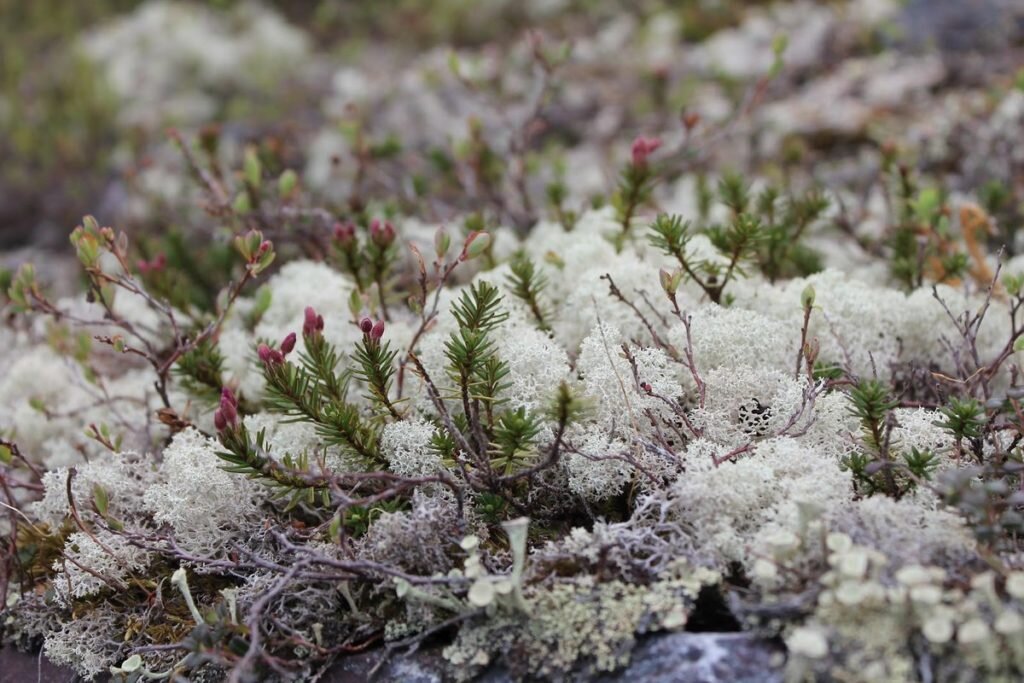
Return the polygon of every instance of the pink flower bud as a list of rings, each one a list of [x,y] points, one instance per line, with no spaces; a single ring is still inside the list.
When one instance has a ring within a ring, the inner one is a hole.
[[[380,248],[385,248],[389,246],[394,242],[396,235],[394,228],[390,222],[374,219],[371,223],[370,233],[372,242]]]
[[[150,261],[147,261],[143,259],[138,260],[136,264],[140,273],[145,274],[152,271],[159,271],[164,269],[166,265],[166,254],[160,253]]]
[[[350,223],[343,224],[339,223],[335,223],[333,230],[334,239],[338,246],[343,249],[347,249],[354,245],[356,237],[356,229],[354,225]]]
[[[635,167],[641,169],[646,168],[649,155],[659,148],[662,144],[660,138],[639,136],[634,141],[632,145],[632,162]]]
[[[371,339],[376,341],[381,339],[384,333],[385,324],[383,320],[378,320],[373,326],[370,335]]]
[[[260,244],[258,250],[258,255],[262,255],[268,251],[272,247],[272,243],[268,240],[263,240]]]
[[[324,329],[324,321],[322,316],[318,315],[313,307],[306,307],[304,314],[303,333],[304,337],[312,336]]]
[[[229,388],[225,387],[222,391],[219,410],[221,417],[227,424],[234,425],[237,420],[237,401]]]
[[[217,431],[220,432],[224,431],[227,427],[227,422],[221,410],[219,408],[214,415],[214,424]]]
[[[373,322],[369,317],[364,317],[359,323],[359,327],[363,334],[370,334],[373,327]]]
[[[282,354],[286,355],[291,352],[294,348],[296,343],[296,334],[293,332],[287,335],[282,342],[280,348]]]
[[[237,410],[229,404],[222,404],[218,411],[227,424],[234,425],[237,420]]]
[[[274,365],[283,363],[284,360],[281,352],[271,348],[265,344],[260,344],[257,350],[260,360],[266,365]]]

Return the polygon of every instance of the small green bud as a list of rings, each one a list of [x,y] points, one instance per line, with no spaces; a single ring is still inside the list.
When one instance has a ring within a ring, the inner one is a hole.
[[[105,281],[99,288],[98,293],[100,301],[106,306],[112,308],[115,300],[117,290],[113,284]]]
[[[344,138],[351,144],[357,141],[362,130],[362,127],[358,121],[354,118],[344,120],[337,124],[337,128]]]
[[[1008,274],[1004,276],[1002,281],[1008,295],[1013,296],[1018,296],[1024,284],[1024,274],[1017,276]]]
[[[1024,351],[1024,336],[1020,336],[1014,341],[1013,348],[1014,352]]]
[[[805,310],[813,307],[815,302],[816,293],[813,285],[808,284],[802,291],[801,296],[801,305]]]
[[[298,184],[298,176],[295,171],[291,169],[286,169],[281,175],[278,180],[278,187],[279,195],[283,198],[287,198],[291,197],[297,188]]]
[[[544,261],[562,271],[565,267],[565,261],[556,252],[549,250],[544,255]]]
[[[492,239],[489,233],[481,231],[474,231],[468,236],[463,248],[460,258],[461,261],[469,260],[481,255],[491,246]]]
[[[262,254],[261,250],[264,244],[270,244],[269,242],[265,242],[260,231],[252,230],[244,235],[235,236],[234,242],[235,248],[243,257],[246,261],[251,263]]]
[[[663,268],[659,272],[659,277],[660,283],[665,292],[670,296],[675,295],[682,280],[683,272],[681,269],[676,269],[673,273]]]
[[[272,243],[268,241],[264,241],[261,245],[257,253],[257,257],[256,262],[252,268],[253,275],[258,275],[267,268],[274,261],[276,254],[272,247]]]
[[[76,335],[75,342],[75,347],[74,358],[80,362],[84,362],[88,357],[92,348],[92,338],[87,332],[83,332]]]
[[[443,259],[449,250],[451,241],[450,236],[443,226],[439,226],[435,232],[434,237],[434,242],[435,252],[439,260]]]
[[[788,36],[781,34],[775,37],[772,42],[772,48],[774,60],[769,72],[769,76],[773,78],[777,76],[781,71],[784,65],[784,54],[788,46]]]
[[[126,348],[125,343],[123,336],[119,335],[115,335],[112,339],[113,345],[114,350],[119,353],[124,353]]]
[[[10,465],[13,461],[13,454],[12,450],[9,446],[5,445],[0,445],[0,462],[6,465]]]
[[[85,268],[93,268],[98,265],[100,253],[100,246],[97,237],[80,226],[71,233],[70,240],[76,251],[78,258]]]
[[[243,215],[249,213],[252,207],[248,191],[243,191],[238,193],[232,203],[232,209],[235,213]]]
[[[659,270],[659,280],[662,287],[665,292],[670,295],[675,293],[675,289],[671,286],[671,275],[668,270],[663,268]]]
[[[263,286],[257,290],[255,297],[255,302],[251,314],[255,320],[259,320],[266,312],[269,308],[272,301],[272,293],[269,287]]]
[[[105,517],[107,513],[109,503],[109,499],[107,493],[103,487],[98,484],[93,486],[93,500],[96,510],[100,515]]]
[[[259,188],[262,176],[262,165],[260,161],[257,149],[252,146],[248,146],[245,151],[243,165],[244,181],[252,188]]]

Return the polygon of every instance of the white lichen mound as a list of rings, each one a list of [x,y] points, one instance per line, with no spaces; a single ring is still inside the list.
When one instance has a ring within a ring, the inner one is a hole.
[[[741,454],[727,464],[716,466],[715,459],[727,456],[731,448],[706,441],[696,441],[689,446],[684,457],[685,470],[671,490],[672,512],[694,538],[695,546],[727,562],[736,561],[751,567],[756,556],[752,546],[764,535],[779,530],[797,531],[807,510],[826,510],[852,497],[849,474],[841,470],[838,461],[801,446],[797,440],[784,437],[761,442],[748,454]]]
[[[145,491],[144,501],[155,522],[170,525],[183,548],[200,555],[216,555],[230,548],[233,543],[245,543],[260,518],[259,502],[266,496],[252,480],[223,471],[224,462],[216,455],[221,449],[218,443],[195,430],[188,430],[178,434],[164,451],[160,471],[160,481]]]
[[[54,584],[58,600],[69,607],[72,599],[94,595],[104,590],[123,590],[127,585],[127,581],[137,576],[146,569],[150,561],[150,553],[133,546],[124,537],[105,531],[87,533],[75,531],[65,542],[64,557],[54,563],[55,577]]]
[[[431,441],[436,432],[436,426],[426,420],[412,419],[386,425],[381,435],[381,449],[391,468],[397,474],[413,477],[428,476],[438,471],[442,466],[441,460],[438,454],[431,446]]]
[[[216,112],[218,91],[271,84],[300,64],[309,53],[309,40],[302,31],[288,24],[271,9],[244,2],[227,17],[199,4],[161,0],[151,0],[131,13],[92,30],[81,41],[82,51],[102,69],[108,85],[122,101],[118,118],[123,125],[152,127],[167,122],[203,122]]]

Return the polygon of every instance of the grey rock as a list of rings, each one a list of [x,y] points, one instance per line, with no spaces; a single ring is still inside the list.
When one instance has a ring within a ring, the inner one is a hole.
[[[656,636],[642,641],[634,650],[630,666],[620,673],[594,679],[603,683],[614,681],[629,681],[633,683],[773,683],[782,680],[782,666],[785,660],[783,646],[769,640],[744,633],[725,634],[713,633],[674,633]]]
[[[912,46],[922,48],[937,48],[944,52],[986,52],[1003,49],[1010,43],[1019,41],[1024,35],[1024,4],[1017,0],[909,0],[903,14],[903,25],[907,41]]]
[[[783,681],[782,668],[785,661],[784,648],[777,642],[745,633],[681,633],[656,634],[641,639],[634,648],[629,666],[618,672],[589,677],[578,675],[573,680],[589,680],[599,683],[627,681],[631,683],[773,683]],[[408,657],[396,657],[379,668],[371,679],[370,674],[382,656],[379,652],[362,654],[342,660],[322,679],[323,683],[355,683],[369,680],[414,683],[441,683],[446,680],[444,662],[437,648],[427,648]],[[484,683],[505,683],[513,680],[507,671],[494,666],[477,679]]]
[[[42,653],[28,654],[10,647],[0,647],[0,683],[72,683],[78,679],[75,673],[67,669],[52,664]]]

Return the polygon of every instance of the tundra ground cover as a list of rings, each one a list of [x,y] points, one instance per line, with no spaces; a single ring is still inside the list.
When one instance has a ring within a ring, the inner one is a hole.
[[[434,17],[400,44],[386,15],[361,16],[371,39],[340,30],[329,10],[290,22],[270,7],[150,2],[91,26],[71,46],[112,97],[112,112],[95,114],[114,135],[102,161],[112,199],[71,231],[69,246],[81,278],[60,286],[44,258],[6,272],[0,384],[0,482],[4,506],[3,637],[90,677],[279,680],[312,678],[342,656],[369,649],[398,658],[428,642],[441,647],[451,678],[469,679],[499,664],[519,678],[581,679],[622,668],[643,634],[692,628],[745,630],[784,642],[789,680],[1018,680],[1024,667],[1022,379],[1024,263],[1021,259],[1024,93],[1014,58],[1022,47],[1012,6],[981,2],[970,14],[983,28],[948,36],[937,12],[927,40],[914,3],[718,3],[698,11],[651,3],[631,12],[616,3],[497,4],[485,20],[451,1],[426,14],[413,2],[395,16]]]

